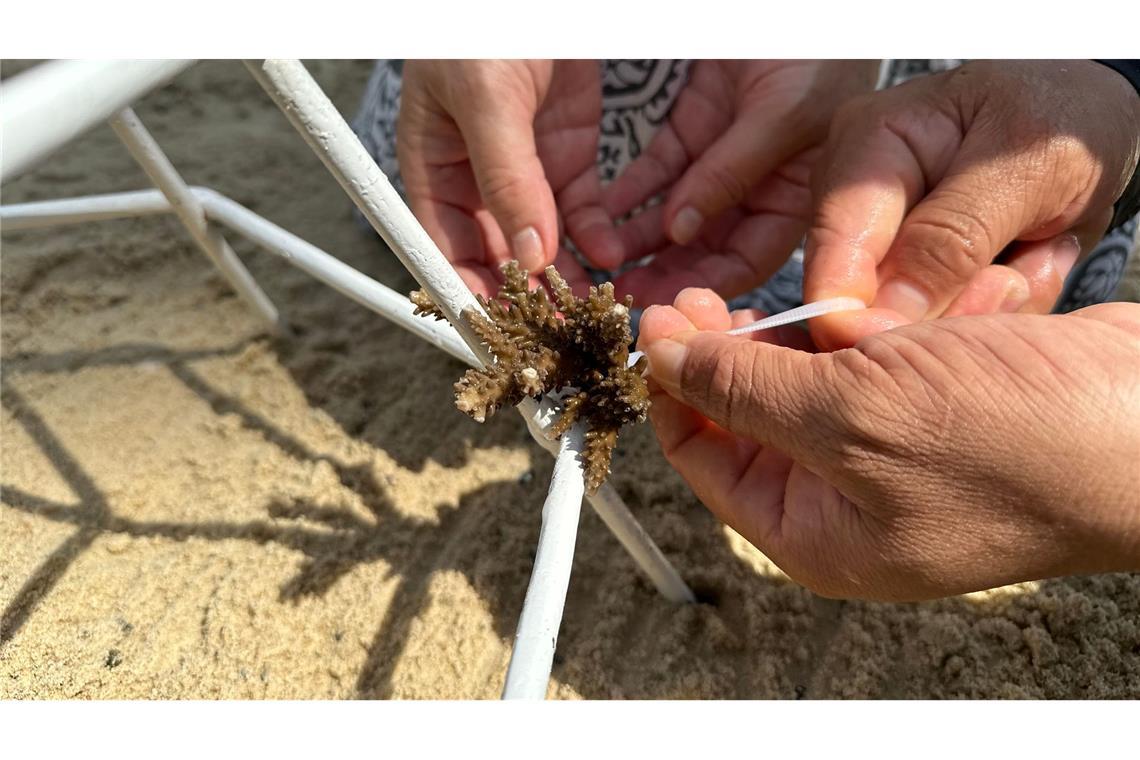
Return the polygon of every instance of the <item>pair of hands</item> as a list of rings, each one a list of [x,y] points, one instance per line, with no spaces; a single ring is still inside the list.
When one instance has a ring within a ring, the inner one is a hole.
[[[641,306],[669,302],[685,286],[709,287],[728,299],[770,278],[807,232],[805,301],[840,295],[857,296],[874,307],[863,314],[829,317],[812,324],[818,346],[831,350],[891,327],[939,316],[1049,310],[1080,253],[1098,241],[1135,163],[1133,91],[1120,76],[1094,62],[979,62],[870,95],[879,65],[872,61],[698,61],[663,126],[642,155],[605,188],[595,168],[601,110],[600,66],[594,61],[410,61],[406,64],[397,142],[400,164],[412,208],[470,287],[490,297],[499,287],[498,265],[513,257],[534,274],[553,262],[579,290],[588,285],[584,271],[561,244],[565,234],[595,266],[610,270],[653,253],[653,262],[620,275],[614,285]],[[665,198],[619,225],[614,222],[659,193]]]
[[[560,243],[564,233],[593,265],[609,270],[654,253],[653,263],[620,276],[615,283],[620,295],[632,294],[637,304],[668,303],[685,286],[702,285],[730,297],[762,283],[781,266],[806,232],[810,213],[809,169],[835,110],[847,97],[873,89],[879,63],[871,61],[697,61],[668,118],[644,152],[611,184],[603,188],[596,167],[602,100],[599,63],[595,61],[409,61],[405,66],[397,139],[401,171],[413,210],[470,287],[488,297],[498,289],[500,264],[513,257],[535,275],[553,262],[573,286],[589,285],[584,271]],[[661,193],[666,198],[618,226],[614,222]]]
[[[640,346],[649,356],[655,387],[651,415],[664,452],[706,505],[799,581],[824,595],[899,600],[931,598],[1048,576],[1140,569],[1140,304],[1102,304],[1062,317],[1024,313],[1048,310],[1079,245],[1088,248],[1100,236],[1140,154],[1140,100],[1122,78],[1095,63],[970,65],[961,70],[853,102],[838,112],[815,180],[816,206],[809,239],[805,301],[846,294],[864,298],[873,308],[821,318],[811,327],[816,344],[840,349],[818,354],[806,334],[790,328],[748,338],[725,336],[722,331],[759,318],[750,312],[730,315],[715,292],[683,290],[672,307],[651,308],[642,319]]]
[[[641,333],[658,387],[652,417],[666,454],[706,504],[797,579],[823,594],[893,599],[926,598],[1043,576],[1136,567],[1140,553],[1136,456],[1140,448],[1140,307],[1111,304],[1063,317],[1030,316],[1049,309],[1076,258],[1100,237],[1140,154],[1140,99],[1112,70],[1087,62],[980,62],[873,95],[850,98],[823,72],[836,64],[806,64],[798,80],[778,65],[752,80],[733,65],[699,62],[666,127],[625,175],[603,190],[592,169],[599,104],[572,95],[597,83],[582,63],[533,64],[530,78],[515,79],[519,64],[487,65],[471,78],[406,74],[399,157],[414,208],[471,285],[490,293],[497,262],[514,254],[535,271],[550,260],[575,275],[558,243],[560,226],[598,266],[612,267],[650,251],[658,254],[651,266],[631,271],[617,285],[645,302],[666,301],[685,284],[706,285],[717,291],[683,291],[674,306],[646,312]],[[753,314],[730,316],[719,299],[753,287],[777,268],[806,229],[805,301],[847,294],[872,304],[869,310],[830,315],[812,322],[814,344],[837,352],[813,355],[802,332],[765,336],[784,345],[711,334]],[[612,220],[672,183],[664,203],[615,228]],[[828,82],[827,97],[794,97],[805,82]],[[458,105],[474,91],[486,114]],[[971,317],[931,323],[938,315]]]

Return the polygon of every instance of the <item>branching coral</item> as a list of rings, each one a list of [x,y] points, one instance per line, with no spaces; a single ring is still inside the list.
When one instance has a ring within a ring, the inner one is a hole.
[[[592,493],[606,480],[620,427],[645,420],[649,404],[648,388],[642,376],[645,358],[627,368],[631,338],[629,315],[632,297],[617,303],[611,282],[590,289],[589,297],[579,300],[553,266],[545,270],[558,306],[550,301],[544,288],[527,291],[527,276],[514,261],[503,265],[505,281],[496,301],[477,297],[487,316],[468,310],[462,314],[495,358],[494,364],[483,369],[470,369],[456,385],[456,407],[481,422],[502,407],[516,405],[525,397],[540,397],[550,392],[569,390],[561,403],[560,415],[549,431],[558,438],[580,419],[587,424],[584,458],[588,491]],[[444,319],[443,314],[422,290],[410,294],[417,314]]]

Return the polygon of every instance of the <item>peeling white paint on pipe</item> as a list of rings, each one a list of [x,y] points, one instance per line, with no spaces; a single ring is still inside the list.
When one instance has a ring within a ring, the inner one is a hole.
[[[207,223],[204,209],[167,157],[130,108],[126,108],[117,113],[110,121],[112,127],[133,157],[170,203],[173,211],[198,245],[224,276],[234,290],[272,330],[278,331],[281,327],[277,310],[233,251],[221,233]]]
[[[572,565],[584,488],[581,454],[585,432],[579,423],[562,436],[547,497],[543,507],[541,531],[531,576],[519,621],[503,693],[503,699],[544,699],[547,691]]]
[[[298,60],[246,61],[247,67],[322,161],[372,226],[463,337],[474,353],[486,364],[494,359],[460,315],[466,308],[482,311],[474,296],[415,217],[339,112]]]
[[[69,60],[44,63],[7,80],[0,88],[0,131],[3,147],[0,157],[0,181],[10,180],[113,114],[165,83],[192,64],[194,60]]]

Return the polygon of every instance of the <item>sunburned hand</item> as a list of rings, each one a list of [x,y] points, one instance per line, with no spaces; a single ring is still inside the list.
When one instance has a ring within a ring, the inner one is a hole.
[[[647,208],[619,227],[622,260],[630,261],[655,253],[654,262],[621,276],[615,283],[620,292],[633,294],[638,304],[667,303],[685,286],[705,286],[729,298],[761,284],[783,264],[804,235],[810,214],[809,171],[813,148],[824,141],[832,114],[846,99],[873,89],[878,70],[878,61],[696,61],[691,76],[663,125],[642,155],[603,191],[605,209],[615,220],[663,191],[665,202]]]
[[[873,306],[869,311],[828,316],[812,323],[812,333],[821,348],[849,347],[863,337],[894,326],[936,317],[999,312],[1048,312],[1080,251],[1088,251],[1101,238],[1112,216],[1112,204],[1120,196],[1140,157],[1140,98],[1126,80],[1111,69],[1090,61],[1000,61],[975,63],[850,101],[837,112],[813,181],[815,208],[806,250],[805,301],[851,295]]]
[[[467,284],[475,291],[491,297],[502,280],[498,266],[513,257],[534,275],[553,262],[572,285],[580,289],[586,285],[586,275],[568,251],[560,248],[560,225],[581,249],[605,262],[619,259],[619,244],[612,223],[600,206],[601,186],[596,167],[601,101],[599,65],[592,61],[479,61],[408,61],[405,65],[398,126],[397,155],[412,209]]]
[[[1105,304],[1062,316],[990,314],[926,322],[867,337],[854,348],[817,354],[765,342],[776,335],[726,336],[721,331],[756,319],[756,313],[728,314],[723,302],[708,290],[685,290],[671,307],[653,307],[643,317],[639,346],[648,353],[654,385],[651,416],[664,453],[710,510],[763,551],[792,578],[826,596],[903,600],[931,598],[1057,575],[1140,569],[1140,304]]]

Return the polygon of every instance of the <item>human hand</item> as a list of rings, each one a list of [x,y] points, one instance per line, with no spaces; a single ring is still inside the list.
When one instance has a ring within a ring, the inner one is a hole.
[[[809,171],[813,148],[824,141],[832,114],[846,99],[874,88],[879,61],[696,61],[691,76],[663,124],[645,151],[603,191],[604,207],[615,220],[665,190],[664,202],[641,211],[618,228],[622,262],[656,254],[650,265],[629,271],[614,281],[619,292],[633,294],[638,304],[667,303],[685,286],[705,286],[729,298],[765,282],[784,262],[805,234],[810,213]]]
[[[642,319],[640,346],[649,356],[653,382],[651,418],[665,455],[704,503],[720,518],[766,554],[793,579],[826,596],[897,600],[932,598],[1058,575],[1140,569],[1140,304],[1106,304],[1056,316],[998,314],[924,322],[868,337],[851,349],[815,354],[765,342],[784,335],[727,336],[721,331],[755,320],[756,313],[730,313],[710,290],[682,291],[673,307],[651,307]]]
[[[836,115],[813,181],[815,209],[806,247],[804,301],[851,295],[873,306],[865,311],[831,315],[812,322],[812,334],[822,349],[845,347],[872,333],[933,317],[1002,312],[1048,312],[1080,252],[1090,250],[1103,234],[1112,216],[1112,205],[1124,189],[1140,157],[1140,99],[1129,83],[1113,70],[1090,61],[979,61],[848,102]]]
[[[601,110],[601,87],[597,61],[419,61],[406,62],[397,128],[398,159],[412,210],[467,284],[478,293],[492,297],[501,281],[499,265],[513,258],[534,275],[553,262],[576,290],[588,285],[585,272],[560,244],[560,225],[578,246],[602,261],[616,260],[619,244],[612,223],[600,206],[601,186],[595,166]]]

